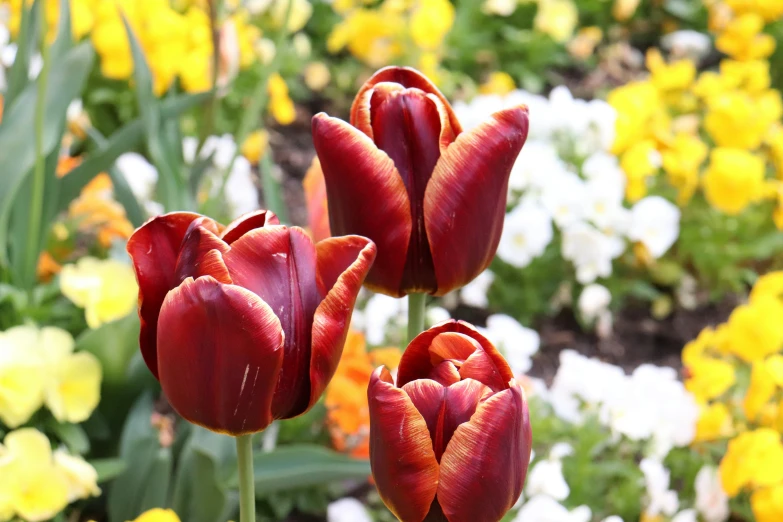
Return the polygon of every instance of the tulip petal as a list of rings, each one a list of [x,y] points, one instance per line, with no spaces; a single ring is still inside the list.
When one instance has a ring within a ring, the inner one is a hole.
[[[488,386],[494,391],[499,391],[508,388],[508,379],[504,380],[501,376],[493,360],[487,353],[482,350],[478,350],[471,354],[464,362],[458,370],[462,379],[473,379],[482,383]]]
[[[438,161],[424,195],[424,212],[426,231],[433,258],[438,287],[434,295],[443,295],[470,282],[489,265],[495,254],[503,227],[508,180],[512,167],[527,137],[528,127],[527,107],[517,107],[494,113],[490,120],[470,131],[460,134]]]
[[[246,233],[254,229],[270,225],[279,225],[279,220],[273,212],[266,210],[259,210],[250,213],[246,213],[230,223],[223,231],[221,237],[225,243],[230,244],[237,240]]]
[[[391,159],[386,153],[378,149],[370,139],[355,128],[338,119],[329,117],[324,114],[317,114],[313,119],[313,140],[324,173],[329,203],[330,226],[333,236],[356,234],[367,237],[377,244],[378,256],[367,278],[367,286],[380,292],[397,297],[403,295],[400,288],[412,231],[410,204],[405,186]]]
[[[407,522],[422,522],[429,510],[438,488],[438,465],[432,446],[427,424],[404,391],[394,386],[390,374],[383,366],[373,373],[368,389],[368,396],[370,416],[370,457],[373,476],[384,504],[401,520]]]
[[[453,436],[457,427],[470,420],[487,388],[483,383],[472,379],[466,379],[445,388],[443,416],[438,436],[441,446],[436,448],[436,455],[440,461],[442,455]]]
[[[430,349],[434,339],[441,334],[448,332],[454,332],[462,334],[478,342],[481,348],[489,357],[504,383],[508,383],[514,376],[506,361],[497,349],[481,333],[468,323],[451,319],[429,328],[412,340],[406,349],[400,362],[397,380],[399,387],[417,379],[432,378],[433,365]]]
[[[447,99],[429,79],[414,68],[394,66],[389,66],[379,70],[365,82],[355,97],[351,110],[351,124],[362,130],[367,118],[361,114],[368,101],[366,93],[380,83],[385,82],[396,83],[408,88],[416,88],[433,95],[439,99],[447,110],[451,126],[455,135],[461,133],[462,129]]]
[[[436,455],[436,459],[440,457],[438,453],[438,447],[443,448],[444,444],[440,440],[436,440],[437,435],[443,431],[438,429],[442,421],[442,416],[444,405],[444,399],[447,388],[435,381],[430,379],[421,379],[411,382],[402,387],[403,391],[407,394],[416,409],[426,422]]]
[[[315,312],[312,329],[312,343],[310,367],[310,397],[306,410],[316,403],[334,374],[338,365],[349,328],[351,317],[357,296],[377,254],[375,244],[366,238],[358,236],[344,236],[327,239],[317,244],[317,263],[318,277],[327,293]]]
[[[209,253],[215,251],[219,254],[225,254],[231,248],[214,233],[214,228],[208,225],[215,224],[208,218],[201,217],[191,223],[181,244],[175,271],[177,284],[189,277],[197,278],[204,275],[210,275],[222,282],[228,284],[233,283],[221,256]],[[203,262],[208,253],[210,257],[208,263]],[[204,220],[209,220],[204,227]]]
[[[477,341],[466,335],[454,332],[445,332],[438,335],[433,338],[429,348],[431,364],[436,365],[443,361],[459,361],[460,364],[471,356],[476,350],[480,350],[481,346]]]
[[[175,274],[180,245],[192,221],[200,218],[198,214],[186,212],[175,212],[152,218],[135,231],[129,239],[126,248],[132,260],[139,287],[139,314],[141,325],[139,341],[142,355],[146,364],[155,377],[158,377],[156,344],[158,316],[166,294],[180,283]]]
[[[158,333],[158,363],[162,388],[175,410],[187,420],[211,430],[232,435],[246,434],[261,431],[273,420],[271,405],[275,387],[283,359],[284,334],[279,320],[270,307],[255,294],[238,286],[221,284],[209,275],[195,280],[189,278],[168,294],[161,309]]]
[[[444,453],[440,463],[440,482],[437,494],[439,502],[449,522],[498,522],[514,504],[522,491],[529,461],[532,440],[527,405],[522,388],[515,383],[512,387],[494,395],[479,405],[471,419],[457,428]]]
[[[322,298],[316,286],[316,252],[312,241],[301,228],[273,225],[252,230],[235,241],[224,258],[234,283],[252,291],[270,306],[280,320],[285,334],[285,356],[272,408],[275,418],[288,418],[304,411],[310,398],[310,364],[311,330],[315,312]]]
[[[453,363],[449,361],[443,361],[434,367],[430,372],[428,378],[433,380],[445,386],[448,386],[460,381],[461,377],[459,371]]]

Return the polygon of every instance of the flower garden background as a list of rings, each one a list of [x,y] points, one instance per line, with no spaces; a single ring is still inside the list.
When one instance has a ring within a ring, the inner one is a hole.
[[[492,265],[463,288],[427,299],[427,327],[451,318],[471,321],[500,350],[527,396],[534,447],[522,496],[502,520],[518,522],[778,522],[783,520],[783,50],[783,2],[776,0],[23,0],[1,0],[0,11],[0,521],[221,522],[238,518],[238,468],[231,438],[188,423],[178,416],[139,352],[139,287],[126,246],[134,230],[153,217],[172,211],[199,212],[226,223],[258,209],[272,210],[283,224],[303,226],[316,242],[330,236],[326,182],[313,145],[311,118],[320,111],[346,118],[357,91],[376,69],[389,65],[413,66],[438,85],[465,131],[476,128],[499,110],[528,106],[529,136],[510,172],[502,235]],[[276,421],[253,439],[258,521],[390,522],[394,520],[370,478],[370,416],[366,391],[376,366],[396,370],[405,347],[407,302],[365,289],[360,292],[337,371],[320,399],[303,415]]]

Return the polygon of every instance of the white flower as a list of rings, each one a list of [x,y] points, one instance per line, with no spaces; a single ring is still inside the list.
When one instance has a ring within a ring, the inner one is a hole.
[[[527,189],[534,189],[538,190],[547,185],[549,180],[567,172],[567,166],[559,156],[555,147],[550,141],[532,140],[527,140],[512,168],[509,179],[509,192],[520,191]]]
[[[623,522],[622,518],[616,515],[612,515],[604,519],[602,522]]]
[[[695,506],[704,519],[704,522],[725,522],[729,516],[729,512],[728,497],[722,488],[721,481],[716,468],[709,466],[705,466],[700,469],[697,475],[694,483],[696,494]]]
[[[327,508],[327,522],[372,522],[372,518],[363,504],[357,499],[350,497],[346,497],[329,504]]]
[[[592,515],[590,508],[586,506],[580,506],[570,511],[555,500],[548,496],[544,495],[538,495],[529,499],[522,507],[512,522],[589,522]]]
[[[463,287],[460,291],[460,299],[467,305],[479,308],[485,308],[489,305],[487,294],[488,291],[494,281],[495,275],[488,268],[480,274],[472,281]]]
[[[594,283],[585,287],[580,294],[578,301],[578,307],[580,314],[585,321],[590,322],[595,320],[606,311],[611,301],[611,294],[605,286]]]
[[[648,196],[636,203],[631,211],[631,223],[628,236],[632,241],[640,241],[654,258],[662,256],[675,242],[679,234],[680,211],[674,204],[659,196]]]
[[[680,512],[672,518],[671,522],[698,522],[696,510],[692,509],[688,509]]]
[[[521,375],[528,371],[532,365],[531,357],[539,350],[540,338],[537,332],[522,325],[511,316],[500,314],[488,316],[486,323],[486,327],[479,330],[502,352],[515,375]]]
[[[652,459],[646,458],[640,462],[640,468],[644,475],[647,500],[647,506],[644,513],[651,518],[661,515],[672,516],[677,510],[679,502],[675,491],[669,489],[670,477],[669,471],[665,469],[660,461]]]
[[[587,116],[589,120],[588,132],[582,138],[589,148],[588,151],[599,150],[610,151],[615,139],[615,122],[617,114],[615,109],[605,101],[595,99],[587,102]]]
[[[503,16],[510,16],[516,9],[518,1],[516,0],[485,0],[482,9],[487,14]]]
[[[143,203],[151,202],[154,195],[154,191],[158,180],[158,173],[155,167],[150,163],[140,154],[133,152],[123,154],[117,158],[115,165],[120,172],[122,173],[135,197]]]
[[[575,265],[577,281],[583,284],[589,284],[599,277],[608,277],[612,272],[612,262],[614,249],[610,238],[585,222],[580,222],[563,230],[562,243],[562,257],[570,261]]]
[[[238,156],[226,182],[225,189],[225,198],[231,210],[230,216],[233,220],[243,214],[259,209],[258,192],[252,177],[252,173],[251,166],[248,160],[242,156]]]
[[[387,330],[389,326],[400,327],[407,311],[407,299],[396,299],[392,297],[381,294],[375,294],[368,301],[365,307],[363,316],[364,320],[365,335],[368,343],[372,345],[379,345],[383,343],[385,339]]]
[[[535,258],[542,254],[553,238],[553,229],[549,214],[531,199],[525,199],[506,216],[503,230],[497,252],[498,256],[505,262],[519,268],[525,267]]]
[[[482,95],[474,97],[468,104],[462,101],[457,102],[452,106],[464,130],[469,130],[476,127],[487,120],[490,115],[509,106],[504,99],[504,98],[498,95]]]
[[[533,465],[526,479],[525,494],[530,497],[538,495],[545,495],[559,501],[565,500],[570,493],[570,489],[562,474],[562,463],[560,459],[553,458],[552,455],[547,459],[542,460]]]
[[[626,176],[619,167],[615,158],[601,152],[594,154],[587,159],[583,168],[583,172],[587,178],[586,185],[586,196],[587,202],[586,217],[601,230],[608,228],[616,228],[618,222],[626,221],[626,209],[622,206],[625,190]]]
[[[550,175],[541,193],[541,203],[559,227],[567,227],[582,220],[587,215],[587,201],[584,195],[587,189],[586,184],[579,176],[571,172],[565,172],[554,175]]]
[[[686,56],[692,59],[697,60],[707,55],[711,50],[711,41],[709,36],[698,31],[692,30],[678,30],[663,36],[661,40],[662,46],[667,50],[679,56]]]
[[[435,306],[437,307],[433,307],[427,308],[426,313],[427,325],[431,326],[436,325],[445,321],[451,318],[451,316],[446,308]]]

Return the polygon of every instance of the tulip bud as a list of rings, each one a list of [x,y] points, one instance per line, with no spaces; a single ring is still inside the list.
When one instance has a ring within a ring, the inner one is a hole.
[[[374,372],[368,390],[370,417],[370,449],[372,472],[383,502],[403,522],[415,522],[443,520],[450,522],[498,522],[515,503],[521,494],[530,458],[532,436],[525,394],[506,362],[494,346],[469,324],[450,320],[425,331],[411,341],[401,360],[396,385],[389,371],[382,366]]]
[[[464,133],[447,100],[429,80],[414,69],[388,66],[379,71],[364,84],[353,102],[350,124],[322,113],[315,116],[312,123],[314,144],[324,173],[329,203],[330,226],[333,234],[360,234],[373,240],[379,246],[377,259],[367,278],[367,286],[373,290],[397,297],[414,292],[425,292],[440,296],[467,284],[489,265],[496,251],[502,230],[510,171],[527,137],[528,115],[526,106],[519,106],[494,113],[481,125]]]
[[[342,351],[355,299],[376,253],[372,241],[356,236],[332,238],[314,244],[301,228],[280,226],[273,213],[261,211],[243,216],[226,227],[198,214],[178,212],[155,217],[136,230],[127,245],[139,284],[140,347],[146,364],[158,379],[173,408],[187,420],[214,431],[237,436],[263,430],[272,420],[294,417],[307,411],[319,398],[334,373]]]

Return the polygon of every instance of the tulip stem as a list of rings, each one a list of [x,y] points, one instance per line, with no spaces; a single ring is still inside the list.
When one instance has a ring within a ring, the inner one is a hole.
[[[256,518],[255,511],[255,492],[252,451],[252,434],[236,436],[238,464],[239,487],[240,499],[240,522],[255,522]]]
[[[408,297],[408,344],[415,337],[424,330],[425,323],[426,301],[426,294],[420,293],[410,293]]]

